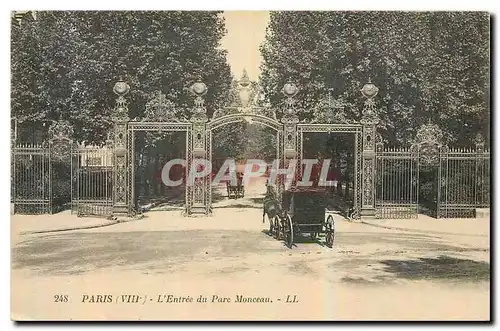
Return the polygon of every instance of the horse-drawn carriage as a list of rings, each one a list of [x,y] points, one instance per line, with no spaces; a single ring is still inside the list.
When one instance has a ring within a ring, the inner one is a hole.
[[[327,205],[327,191],[322,188],[313,187],[293,188],[285,191],[281,197],[281,202],[274,187],[267,184],[267,190],[264,200],[263,223],[265,219],[266,214],[270,222],[269,233],[280,240],[283,239],[289,248],[292,248],[294,241],[299,235],[308,234],[310,238],[315,239],[324,234],[326,246],[333,247],[334,237],[334,218],[329,214],[325,221],[325,212]]]
[[[242,172],[238,172],[236,173],[237,181],[236,185],[231,185],[231,181],[226,181],[227,193],[229,199],[233,198],[235,199],[244,197],[245,191],[243,183],[243,174]]]

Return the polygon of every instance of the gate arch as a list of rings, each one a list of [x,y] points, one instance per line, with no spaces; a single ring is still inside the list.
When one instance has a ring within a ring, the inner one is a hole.
[[[281,161],[283,153],[282,149],[283,143],[283,125],[278,120],[259,114],[247,112],[240,112],[217,117],[206,124],[206,153],[210,164],[213,164],[213,152],[212,148],[213,142],[213,131],[217,129],[234,123],[249,122],[263,125],[276,131],[276,159]],[[211,213],[213,212],[212,205],[212,192],[211,181],[207,181],[205,186],[206,198],[207,196],[206,202],[208,205],[208,209]],[[281,190],[280,183],[278,183],[277,188],[278,192]]]
[[[263,115],[248,113],[236,113],[222,116],[215,119],[207,123],[207,130],[214,130],[225,125],[246,121],[250,120],[260,124],[264,125],[277,131],[282,130],[284,126],[277,120]]]

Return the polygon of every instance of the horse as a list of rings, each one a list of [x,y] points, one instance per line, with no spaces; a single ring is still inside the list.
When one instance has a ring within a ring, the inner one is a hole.
[[[274,236],[279,237],[279,222],[278,218],[280,213],[281,206],[274,187],[266,183],[266,193],[264,199],[263,206],[262,223],[265,223],[265,216],[267,215],[269,222],[269,234]]]

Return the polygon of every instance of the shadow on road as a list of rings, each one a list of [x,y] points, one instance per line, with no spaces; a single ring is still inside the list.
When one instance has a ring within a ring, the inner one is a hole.
[[[379,262],[385,266],[384,271],[392,273],[400,278],[416,280],[427,279],[434,280],[438,279],[449,280],[457,280],[482,281],[490,279],[490,267],[489,263],[475,261],[467,259],[461,259],[445,256],[440,256],[436,258],[421,258],[414,260],[386,260]]]
[[[229,258],[242,256],[256,252],[269,253],[274,253],[283,251],[279,247],[267,246],[273,240],[259,232],[248,231],[202,230],[192,230],[188,231],[154,231],[111,233],[71,233],[37,237],[30,241],[21,243],[12,248],[12,269],[27,269],[39,274],[51,275],[78,274],[108,268],[120,268],[129,270],[170,271],[182,268],[184,263],[196,261],[205,262],[210,258]]]

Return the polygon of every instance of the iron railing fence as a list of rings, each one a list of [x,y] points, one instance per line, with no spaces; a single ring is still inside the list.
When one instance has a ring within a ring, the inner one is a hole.
[[[382,145],[378,143],[376,153],[375,203],[376,217],[378,218],[393,219],[416,218],[418,214],[418,193],[419,171],[418,153],[415,149],[405,148],[391,148],[383,149]]]
[[[479,146],[474,149],[452,149],[442,146],[436,149],[436,162],[425,162],[430,158],[421,158],[418,143],[409,148],[384,148],[382,144],[377,144],[376,157],[376,173],[375,206],[377,218],[416,218],[419,213],[438,218],[449,218],[476,217],[476,208],[490,208],[490,153]]]
[[[92,215],[105,216],[111,216],[113,203],[113,150],[108,146],[103,148],[94,146],[79,146],[73,150],[72,156],[75,169],[73,179],[72,210],[79,216],[88,216]]]
[[[11,152],[11,199],[14,214],[53,214],[68,209],[80,216],[89,215],[102,215],[107,216],[112,214],[112,149],[105,149],[98,147],[75,146],[70,140],[58,140],[40,144],[19,144],[12,147]]]
[[[438,218],[452,218],[475,217],[476,208],[480,208],[489,207],[490,178],[489,165],[489,152],[480,149],[476,150],[468,149],[454,149],[442,148],[440,155],[439,171],[440,185],[438,200]]]
[[[51,172],[50,151],[48,147],[37,144],[22,144],[12,147],[11,160],[11,202],[13,205],[13,212],[23,214],[43,214],[51,212]]]

